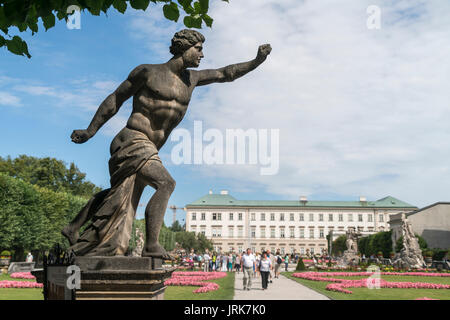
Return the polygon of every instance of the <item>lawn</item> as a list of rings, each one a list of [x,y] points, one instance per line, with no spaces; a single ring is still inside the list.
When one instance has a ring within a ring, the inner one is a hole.
[[[417,298],[427,297],[429,298],[445,300],[450,300],[450,290],[446,289],[408,289],[386,288],[377,289],[359,288],[348,288],[354,293],[348,294],[337,292],[329,291],[325,289],[330,282],[322,282],[297,278],[290,276],[295,272],[282,272],[283,275],[333,299],[338,300],[413,300]],[[393,282],[420,282],[446,284],[450,284],[450,277],[432,277],[410,276],[398,276],[382,275],[382,279]],[[333,278],[346,279],[362,279],[368,277],[342,277],[336,276]]]
[[[43,300],[43,292],[42,294],[43,288],[0,288],[0,300]],[[0,274],[0,281],[4,280],[15,281],[36,281],[32,279],[16,279],[12,278],[7,274]]]
[[[218,279],[207,281],[217,283],[220,287],[218,290],[205,293],[194,293],[192,292],[199,287],[192,286],[168,286],[165,292],[165,300],[233,300],[234,292],[235,272],[228,272],[226,277]]]

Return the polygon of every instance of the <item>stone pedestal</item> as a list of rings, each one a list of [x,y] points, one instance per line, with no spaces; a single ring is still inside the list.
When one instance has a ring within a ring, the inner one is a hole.
[[[47,282],[46,295],[48,299],[97,300],[163,300],[165,288],[164,281],[170,277],[175,268],[162,268],[162,259],[157,259],[137,257],[128,257],[117,256],[113,257],[75,257],[73,264],[79,267],[81,272],[80,285],[79,289],[70,290],[68,295],[66,283],[70,274],[66,274],[65,277],[61,278],[62,273],[59,269],[63,268],[67,269],[67,266],[47,266]],[[58,278],[56,274],[60,275]]]

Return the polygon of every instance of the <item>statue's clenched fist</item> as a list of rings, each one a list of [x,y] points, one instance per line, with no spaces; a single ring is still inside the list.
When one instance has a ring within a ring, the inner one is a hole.
[[[271,44],[266,44],[259,46],[257,55],[257,59],[262,59],[262,60],[266,59],[267,55],[269,55],[272,49],[270,45]]]
[[[83,129],[84,130],[74,130],[72,134],[71,133],[71,138],[74,143],[79,143],[77,144],[83,143],[85,142],[91,138],[91,136],[87,130]]]

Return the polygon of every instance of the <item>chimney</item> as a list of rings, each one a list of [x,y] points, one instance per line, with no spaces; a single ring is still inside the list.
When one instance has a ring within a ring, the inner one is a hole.
[[[220,193],[222,195],[228,195],[228,190],[221,190]]]
[[[307,197],[305,196],[300,196],[300,202],[305,203],[307,202]]]

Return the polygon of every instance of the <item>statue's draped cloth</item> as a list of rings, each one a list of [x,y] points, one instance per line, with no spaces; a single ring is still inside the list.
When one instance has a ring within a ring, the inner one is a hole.
[[[125,127],[112,141],[110,149],[111,157],[109,161],[109,165],[111,188],[104,190],[93,196],[83,209],[92,217],[92,222],[83,232],[77,242],[71,248],[77,256],[103,256],[124,255],[128,249],[133,223],[140,194],[136,194],[139,190],[135,185],[137,173],[149,159],[160,161],[157,148],[148,138],[145,134]]]

